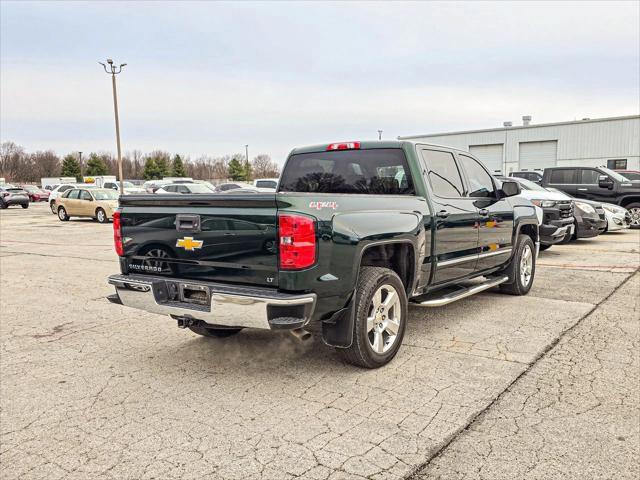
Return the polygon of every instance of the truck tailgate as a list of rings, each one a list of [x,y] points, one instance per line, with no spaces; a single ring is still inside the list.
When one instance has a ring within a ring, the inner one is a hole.
[[[124,244],[123,271],[138,274],[163,275],[188,279],[276,287],[278,282],[277,267],[277,245],[276,238],[277,212],[275,194],[238,193],[234,194],[189,195],[126,195],[120,197],[122,235]]]

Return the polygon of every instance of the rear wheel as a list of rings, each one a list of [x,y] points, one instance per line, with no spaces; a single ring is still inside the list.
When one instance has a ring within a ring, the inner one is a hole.
[[[4,201],[0,200],[0,209],[7,209],[8,207],[8,206]]]
[[[57,210],[55,205],[55,201],[51,201],[50,203],[50,207],[51,211],[54,215],[57,215]]]
[[[70,217],[68,216],[66,211],[64,207],[62,206],[60,206],[57,212],[58,218],[62,221],[68,221]]]
[[[400,348],[404,334],[408,313],[407,298],[404,286],[396,273],[390,269],[378,267],[361,267],[359,276],[356,294],[356,308],[352,343],[350,347],[337,349],[340,356],[349,363],[366,368],[378,368],[390,362]]]
[[[631,217],[630,226],[632,228],[640,228],[640,203],[631,203],[625,207],[630,213]]]
[[[21,204],[22,208],[27,209],[25,208],[29,208],[29,204],[27,203],[25,204]]]
[[[193,332],[199,335],[207,337],[224,338],[232,336],[240,332],[243,328],[218,328],[198,326],[190,326],[189,329]]]
[[[108,220],[107,216],[105,212],[102,208],[98,208],[96,211],[96,220],[100,223],[106,223]]]
[[[512,261],[512,283],[504,284],[500,284],[500,290],[504,293],[515,295],[526,295],[531,288],[535,273],[535,248],[532,239],[526,235],[519,235],[516,253]]]

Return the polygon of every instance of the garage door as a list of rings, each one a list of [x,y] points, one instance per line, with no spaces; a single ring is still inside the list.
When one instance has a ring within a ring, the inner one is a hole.
[[[473,145],[469,147],[469,152],[477,158],[488,168],[491,173],[502,172],[503,156],[503,144],[491,144],[489,145]]]
[[[519,145],[519,169],[532,169],[536,168],[540,169],[555,166],[557,161],[557,141],[541,141],[537,142],[521,142]]]

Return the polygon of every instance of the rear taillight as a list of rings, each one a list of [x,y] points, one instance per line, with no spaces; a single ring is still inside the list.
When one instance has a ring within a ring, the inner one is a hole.
[[[113,221],[114,241],[114,245],[116,253],[120,256],[124,256],[124,250],[122,238],[121,225],[121,220],[120,218],[121,212],[117,210],[113,214]]]
[[[355,142],[351,142],[333,143],[328,145],[326,149],[328,151],[343,150],[347,150],[360,149],[360,142],[357,142],[353,141]]]
[[[280,269],[287,270],[297,270],[309,267],[315,263],[316,257],[316,234],[315,223],[313,218],[301,215],[287,214],[280,214],[278,218],[279,228],[279,260]]]

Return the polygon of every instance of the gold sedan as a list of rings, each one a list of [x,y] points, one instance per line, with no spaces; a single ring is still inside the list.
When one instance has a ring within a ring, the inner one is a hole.
[[[67,191],[60,197],[56,199],[57,214],[60,221],[68,221],[70,217],[90,217],[95,219],[100,223],[105,223],[113,218],[113,212],[118,208],[118,192],[110,189],[79,188],[75,188]]]

